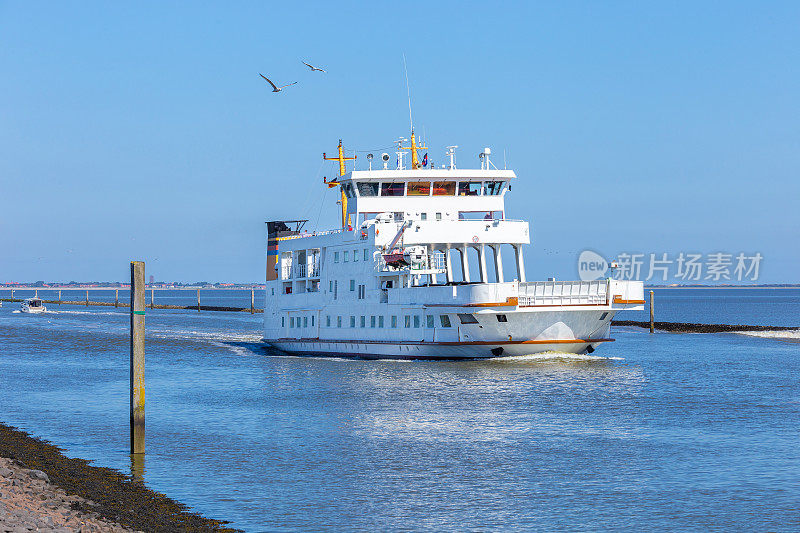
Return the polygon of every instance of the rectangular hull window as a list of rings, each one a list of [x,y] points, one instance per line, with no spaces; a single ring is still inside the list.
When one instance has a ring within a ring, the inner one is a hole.
[[[471,314],[461,313],[459,313],[458,316],[462,324],[477,324],[478,322],[476,318]]]

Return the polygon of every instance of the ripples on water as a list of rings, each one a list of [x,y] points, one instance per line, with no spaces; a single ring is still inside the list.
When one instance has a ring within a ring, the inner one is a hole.
[[[616,343],[605,345],[591,356],[550,353],[488,361],[436,362],[374,361],[276,356],[260,346],[260,315],[147,310],[147,453],[143,467],[146,483],[210,516],[230,519],[244,530],[322,530],[715,529],[798,530],[800,498],[800,398],[798,344],[746,335],[649,334],[638,328],[615,328]],[[0,312],[0,412],[4,421],[24,428],[98,464],[128,471],[128,313],[124,310],[50,306],[54,312],[39,316],[14,314],[8,303]]]

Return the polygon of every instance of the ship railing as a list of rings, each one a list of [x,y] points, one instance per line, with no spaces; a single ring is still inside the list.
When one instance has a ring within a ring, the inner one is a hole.
[[[524,307],[529,306],[593,305],[606,305],[608,301],[608,280],[596,280],[594,281],[553,281],[525,282],[519,283],[519,305]]]
[[[279,238],[281,240],[291,240],[311,237],[328,235],[340,233],[344,230],[342,228],[328,230],[318,231],[307,233],[303,233],[295,235],[291,235]]]

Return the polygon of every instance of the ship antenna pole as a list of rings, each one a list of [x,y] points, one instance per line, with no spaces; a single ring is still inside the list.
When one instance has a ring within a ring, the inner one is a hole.
[[[406,81],[409,112],[410,124],[413,132],[413,123],[412,106],[410,92],[410,87],[407,69],[407,64],[405,54],[403,53],[403,57],[405,77]]]

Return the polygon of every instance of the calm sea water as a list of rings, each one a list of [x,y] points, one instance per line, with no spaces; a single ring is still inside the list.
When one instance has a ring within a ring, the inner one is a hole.
[[[777,338],[729,334],[648,334],[639,328],[614,328],[615,343],[603,345],[591,358],[559,354],[480,362],[409,362],[271,357],[259,347],[260,314],[147,310],[147,448],[145,483],[211,517],[228,519],[246,531],[373,530],[752,530],[797,531],[800,527],[800,347],[796,334],[774,334]],[[13,313],[14,303],[0,308],[0,419],[60,445],[70,454],[128,472],[128,309],[62,306],[40,317]],[[800,325],[800,290],[657,290],[658,319],[703,322]],[[209,292],[202,295],[209,305],[249,305],[249,292]],[[195,293],[156,293],[157,301],[192,304]]]

